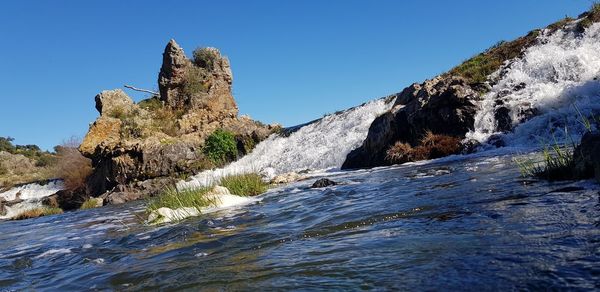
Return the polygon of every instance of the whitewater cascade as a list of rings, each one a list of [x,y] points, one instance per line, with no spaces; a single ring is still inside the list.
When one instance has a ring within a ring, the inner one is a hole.
[[[572,139],[577,140],[585,130],[578,109],[585,117],[600,112],[600,83],[597,79],[600,71],[600,24],[596,23],[588,28],[584,33],[578,33],[571,29],[559,30],[554,33],[544,31],[539,37],[539,44],[526,49],[523,56],[506,65],[498,72],[500,79],[483,98],[478,112],[475,117],[474,131],[467,133],[466,137],[484,143],[493,135],[498,134],[495,114],[500,107],[507,107],[514,130],[503,137],[505,144],[512,146],[538,146],[542,143],[556,140],[568,142]],[[535,111],[536,116],[527,120],[530,110]],[[571,26],[577,25],[575,21]]]
[[[0,219],[8,219],[13,217],[24,211],[37,208],[42,207],[42,200],[47,197],[56,193],[64,188],[62,181],[58,180],[54,180],[44,184],[33,183],[12,188],[7,191],[0,193],[0,199],[6,202],[13,202],[17,201],[14,205],[3,205],[4,211],[0,209]],[[0,204],[0,208],[2,208],[2,204]]]
[[[272,178],[276,175],[294,171],[311,170],[319,170],[340,167],[350,151],[360,146],[366,137],[371,123],[375,118],[391,108],[395,100],[386,100],[385,98],[372,101],[357,107],[346,110],[340,113],[328,115],[317,121],[302,127],[286,137],[275,134],[258,144],[252,152],[239,160],[223,168],[203,172],[195,176],[190,181],[178,183],[178,188],[185,188],[210,185],[223,176],[244,173],[257,172],[262,174],[268,178]]]

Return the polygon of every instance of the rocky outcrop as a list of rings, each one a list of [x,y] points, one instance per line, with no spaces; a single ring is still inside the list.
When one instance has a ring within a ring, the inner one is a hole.
[[[136,103],[120,89],[104,91],[95,97],[96,107],[100,115],[90,128],[79,149],[83,155],[91,159],[95,171],[87,180],[88,196],[100,197],[110,204],[117,204],[155,194],[174,182],[173,178],[177,178],[204,170],[210,165],[201,150],[206,138],[219,128],[233,133],[238,141],[238,152],[240,156],[250,152],[253,146],[270,135],[278,127],[261,124],[245,116],[238,117],[238,109],[231,93],[232,77],[229,62],[214,47],[195,50],[193,60],[188,59],[183,50],[173,39],[166,46],[158,79],[160,98],[155,97]]]
[[[348,154],[347,158],[342,167],[344,169],[372,167],[391,164],[385,158],[387,150],[397,142],[407,143],[413,146],[417,146],[428,131],[437,134],[459,137],[463,137],[473,127],[476,110],[476,103],[480,95],[463,78],[454,76],[440,76],[420,84],[414,84],[404,89],[401,93],[397,94],[395,103],[392,109],[374,120],[370,127],[368,135],[362,145]]]
[[[182,48],[172,39],[166,47],[163,56],[163,63],[159,75],[158,81],[161,99],[167,106],[176,109],[185,109],[197,112],[203,110],[202,115],[211,118],[218,118],[235,117],[238,113],[237,106],[231,93],[231,88],[233,79],[228,59],[221,56],[219,50],[214,48],[205,48],[197,49],[194,53],[194,60],[188,60]]]

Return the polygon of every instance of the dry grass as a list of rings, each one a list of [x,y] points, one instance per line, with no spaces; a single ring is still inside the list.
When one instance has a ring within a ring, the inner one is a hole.
[[[55,176],[62,179],[64,182],[65,188],[69,190],[75,190],[84,187],[86,179],[92,172],[91,160],[82,155],[77,148],[80,143],[77,139],[72,138],[61,145],[55,148],[58,156],[58,160],[54,169]]]
[[[434,134],[428,130],[421,140],[419,146],[413,147],[407,143],[404,143],[400,141],[397,142],[386,151],[386,160],[390,163],[403,163],[407,162],[439,158],[454,154],[458,154],[462,149],[459,138],[446,135]]]
[[[43,207],[39,208],[27,210],[19,214],[12,218],[14,220],[21,220],[51,215],[62,214],[63,210],[59,208],[46,207]]]

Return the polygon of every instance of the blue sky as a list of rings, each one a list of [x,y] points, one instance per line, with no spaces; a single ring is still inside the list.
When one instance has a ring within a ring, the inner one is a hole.
[[[286,126],[302,123],[332,112],[399,91],[406,86],[443,72],[500,40],[510,40],[566,16],[576,16],[592,5],[590,0],[539,0],[373,1],[332,0],[324,1],[111,1],[14,1],[0,2],[0,136],[11,136],[20,144],[37,144],[47,150],[72,136],[83,136],[98,114],[94,108],[94,96],[102,90],[120,88],[124,83],[156,90],[162,51],[169,39],[174,38],[190,54],[197,46],[214,46],[230,58],[234,76],[234,96],[242,113],[267,123],[278,122]],[[130,93],[134,100],[143,100],[144,94]]]

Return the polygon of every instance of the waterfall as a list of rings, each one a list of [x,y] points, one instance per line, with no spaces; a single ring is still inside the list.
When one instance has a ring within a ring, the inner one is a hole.
[[[242,173],[255,172],[261,173],[270,179],[276,175],[294,171],[311,170],[319,170],[340,167],[350,151],[360,146],[366,137],[371,123],[375,118],[391,108],[394,101],[384,98],[369,102],[357,107],[349,109],[339,113],[328,115],[317,121],[304,126],[286,137],[275,134],[258,144],[252,152],[239,160],[223,168],[203,172],[195,176],[190,181],[178,183],[178,188],[184,188],[211,184],[223,176]]]
[[[12,202],[15,204],[7,205],[9,204],[3,205],[0,201],[0,219],[8,219],[13,217],[24,211],[37,208],[42,206],[42,200],[47,197],[56,193],[64,188],[61,180],[54,180],[45,184],[33,183],[15,187],[0,193],[0,200],[7,202]]]
[[[600,24],[594,24],[581,34],[569,28],[551,33],[544,31],[538,38],[539,44],[526,49],[522,57],[512,61],[494,74],[499,74],[499,80],[483,98],[475,118],[474,130],[467,134],[467,139],[473,139],[485,143],[490,137],[502,133],[498,128],[499,121],[497,114],[501,108],[507,116],[503,119],[509,122],[512,133],[502,134],[505,145],[518,146],[535,146],[555,139],[566,142],[572,138],[577,139],[585,130],[581,116],[588,116],[600,111],[600,83],[597,79],[600,71]]]

